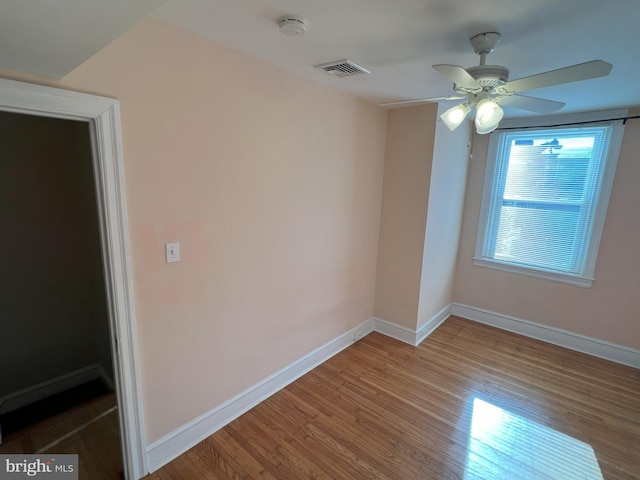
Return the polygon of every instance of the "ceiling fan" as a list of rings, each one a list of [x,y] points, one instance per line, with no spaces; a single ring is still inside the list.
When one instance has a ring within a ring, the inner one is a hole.
[[[474,107],[476,111],[475,122],[477,132],[481,134],[489,133],[497,127],[504,114],[501,105],[522,109],[538,113],[550,113],[561,109],[565,103],[522,95],[518,93],[534,89],[606,76],[610,73],[613,65],[600,60],[596,60],[570,66],[510,81],[508,68],[498,65],[486,65],[486,56],[493,51],[500,39],[500,34],[496,32],[485,32],[471,37],[470,42],[476,54],[480,55],[480,65],[464,69],[460,66],[443,64],[433,65],[433,68],[451,80],[456,95],[384,103],[379,106],[389,107],[422,102],[432,102],[452,100],[464,101],[443,113],[440,118],[452,131],[461,124]]]

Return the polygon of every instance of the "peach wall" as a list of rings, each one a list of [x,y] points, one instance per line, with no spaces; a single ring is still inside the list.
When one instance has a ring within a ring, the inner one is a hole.
[[[462,220],[469,154],[468,146],[470,130],[470,122],[465,122],[452,132],[441,122],[436,122],[436,132],[429,190],[429,195],[420,287],[417,325],[418,329],[451,303],[452,299],[458,249]],[[440,106],[437,113],[442,113],[447,107]]]
[[[640,167],[638,156],[640,149],[640,122],[630,119],[626,127],[598,256],[593,287],[588,289],[526,276],[473,266],[472,261],[475,245],[488,143],[488,136],[475,136],[473,152],[466,194],[464,220],[458,260],[454,298],[456,302],[501,313],[635,348],[640,348],[640,256],[638,249],[640,242]]]
[[[120,99],[136,305],[141,353],[142,382],[148,441],[152,442],[373,316],[387,114],[381,109],[188,32],[147,18],[56,84],[61,87]],[[172,264],[164,263],[164,242],[180,241],[181,262]]]
[[[384,173],[383,201],[379,243],[375,311],[376,317],[401,325],[412,330],[416,330],[420,288],[421,270],[429,196],[429,188],[435,133],[437,105],[429,105],[391,110],[389,114]]]

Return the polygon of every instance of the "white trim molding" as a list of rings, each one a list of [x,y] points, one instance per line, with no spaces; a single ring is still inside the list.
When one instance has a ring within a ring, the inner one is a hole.
[[[416,331],[378,318],[372,318],[327,343],[258,383],[148,445],[147,449],[149,472],[154,472],[194,446],[261,402],[325,361],[370,333],[375,331],[416,347],[445,320],[451,315],[451,309],[449,304]]]
[[[426,322],[420,327],[418,329],[416,333],[416,339],[414,344],[415,346],[419,345],[423,341],[441,325],[452,314],[451,307],[451,303],[438,312],[430,319]]]
[[[5,395],[0,398],[0,415],[3,415],[56,394],[84,384],[96,379],[100,379],[107,388],[113,388],[112,382],[101,365],[97,364],[92,364],[74,371],[66,373],[36,384]]]
[[[426,338],[451,315],[451,305],[447,305],[415,331],[408,328],[389,321],[378,318],[373,318],[373,330],[380,333],[413,346],[417,346]]]
[[[147,448],[149,472],[153,472],[160,468],[217,431],[235,419],[292,382],[373,331],[373,320],[371,319],[332,340],[263,380],[205,413],[150,444]]]
[[[25,114],[84,121],[88,123],[91,136],[94,156],[93,163],[100,223],[100,229],[114,364],[114,372],[118,401],[124,467],[127,479],[140,479],[146,472],[146,444],[137,352],[137,335],[127,213],[119,104],[118,100],[109,98],[4,79],[0,79],[0,110]]]
[[[374,317],[372,320],[373,325],[372,326],[373,330],[384,335],[414,346],[416,345],[416,331],[389,321]]]
[[[349,346],[374,331],[416,347],[452,314],[457,316],[596,356],[640,368],[640,352],[635,350],[582,336],[573,333],[469,306],[454,303],[446,306],[416,330],[411,329],[380,318],[372,318],[313,351],[267,378],[150,444],[147,448],[149,471],[154,472],[194,446],[287,385]]]
[[[473,265],[564,283],[584,288],[592,287],[596,259],[613,183],[625,126],[623,119],[628,113],[628,109],[604,111],[510,120],[505,121],[500,127],[517,129],[513,131],[496,131],[490,135],[479,220],[477,232]],[[593,155],[589,162],[590,180],[582,193],[582,204],[578,232],[582,232],[574,240],[571,253],[562,256],[562,260],[568,263],[564,266],[556,265],[559,269],[553,270],[537,265],[521,263],[515,259],[501,259],[496,253],[495,238],[497,234],[503,195],[508,167],[511,143],[519,138],[531,138],[531,131],[523,132],[523,128],[535,128],[537,134],[544,130],[552,137],[557,134],[570,136],[578,129],[571,126],[575,122],[590,122],[591,134],[599,147],[594,146]],[[544,123],[557,126],[545,128]]]
[[[451,309],[453,315],[488,325],[573,350],[640,369],[640,351],[632,348],[581,335],[576,333],[499,313],[453,302]]]

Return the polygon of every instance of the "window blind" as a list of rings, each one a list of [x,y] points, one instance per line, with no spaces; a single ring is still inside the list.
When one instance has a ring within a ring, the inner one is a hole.
[[[611,125],[586,127],[500,132],[490,196],[490,203],[481,257],[511,264],[583,276],[611,133]]]

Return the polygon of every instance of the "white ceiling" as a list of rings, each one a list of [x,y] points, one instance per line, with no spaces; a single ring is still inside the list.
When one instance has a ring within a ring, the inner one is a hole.
[[[563,111],[580,111],[640,104],[640,0],[285,0],[168,0],[153,15],[159,19],[191,30],[267,61],[362,97],[374,103],[453,94],[451,82],[431,68],[431,64],[444,63],[467,67],[477,65],[479,60],[468,41],[472,35],[487,31],[499,31],[503,39],[487,62],[507,66],[513,79],[595,59],[601,59],[615,65],[609,77],[528,92],[527,95],[538,96],[567,103]],[[372,71],[370,75],[336,78],[312,67],[316,64],[347,58]],[[280,34],[276,21],[283,14],[301,15],[309,21],[307,33],[301,37],[288,37]],[[523,111],[506,111],[507,115]]]
[[[164,0],[0,0],[0,68],[21,71],[56,78],[61,78],[89,58],[156,8]]]
[[[444,63],[469,67],[479,63],[468,41],[475,33],[499,31],[503,39],[486,62],[507,66],[513,79],[599,58],[614,65],[609,77],[531,91],[527,95],[565,102],[564,112],[570,112],[640,105],[640,0],[232,0],[165,0],[163,5],[153,10],[162,0],[13,0],[3,0],[0,21],[0,67],[31,72],[60,78],[149,12],[157,19],[185,28],[300,74],[328,84],[374,103],[452,94],[451,82],[431,68],[431,64]],[[372,74],[337,78],[315,69],[314,65],[347,58],[370,70]],[[288,37],[280,33],[276,21],[283,14],[301,15],[309,21],[307,33],[299,37]],[[506,108],[507,117],[523,112]]]

